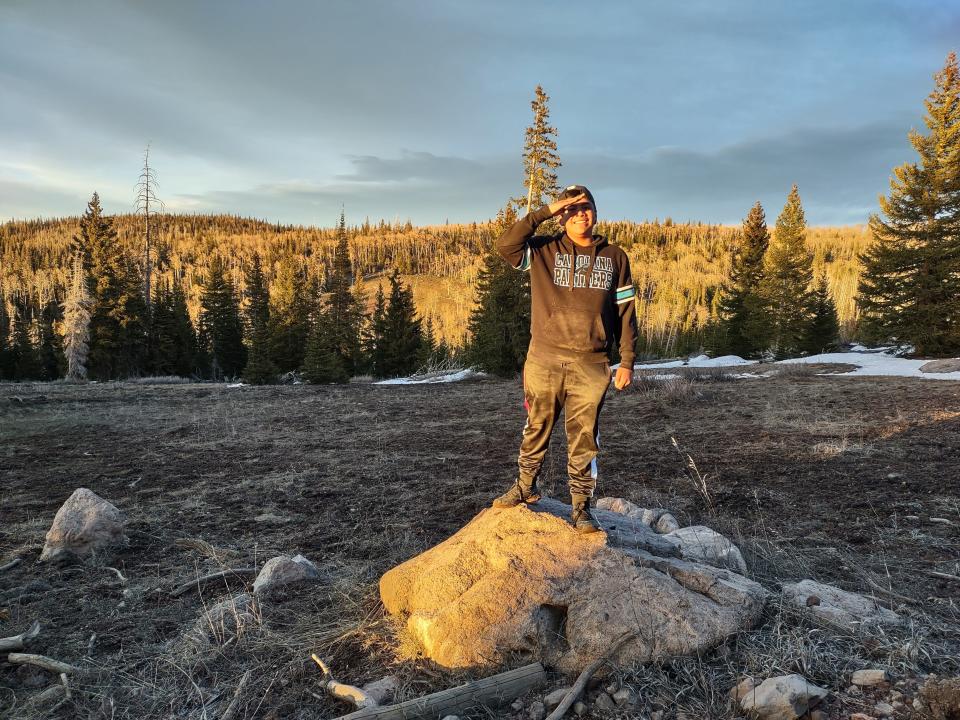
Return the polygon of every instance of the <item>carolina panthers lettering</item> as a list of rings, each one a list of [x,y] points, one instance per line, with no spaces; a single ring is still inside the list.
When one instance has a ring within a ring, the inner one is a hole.
[[[590,270],[590,257],[586,255],[576,255],[576,268],[573,278],[573,287],[606,290],[610,290],[613,284],[614,266],[612,259],[604,256],[596,256],[592,270]],[[557,252],[555,256],[554,269],[554,284],[563,287],[570,287],[570,274],[573,261],[571,254]]]

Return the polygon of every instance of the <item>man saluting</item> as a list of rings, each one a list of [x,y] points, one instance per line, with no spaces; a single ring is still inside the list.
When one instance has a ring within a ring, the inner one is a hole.
[[[596,221],[596,205],[590,190],[578,184],[565,188],[557,201],[533,211],[509,228],[497,241],[498,252],[516,268],[531,274],[531,338],[523,373],[527,417],[519,453],[519,476],[511,488],[493,501],[494,507],[510,507],[539,500],[537,480],[555,423],[563,409],[568,447],[568,470],[572,509],[571,522],[579,533],[592,533],[601,529],[589,508],[597,480],[598,420],[610,379],[609,352],[616,342],[622,359],[614,383],[618,391],[631,383],[636,335],[635,295],[627,254],[592,232]],[[565,231],[551,236],[535,236],[537,225],[556,215]]]

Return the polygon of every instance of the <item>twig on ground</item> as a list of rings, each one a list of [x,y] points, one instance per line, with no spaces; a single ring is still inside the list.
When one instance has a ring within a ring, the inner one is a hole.
[[[7,652],[13,650],[18,650],[22,649],[28,641],[36,637],[40,631],[40,626],[39,622],[35,620],[27,631],[18,635],[5,638],[0,638],[0,652]]]
[[[97,638],[97,634],[93,633],[90,637],[88,641],[87,650],[87,656],[92,658],[94,648]]]
[[[22,562],[22,558],[18,557],[5,564],[0,567],[0,573],[11,569],[16,566]]]
[[[258,571],[256,568],[246,568],[240,568],[228,569],[202,576],[177,587],[168,594],[172,597],[178,597],[193,589],[200,589],[201,586],[212,581],[232,576],[242,577],[247,576],[256,575]]]
[[[68,677],[66,673],[60,673],[60,679],[63,686],[65,690],[65,699],[68,701],[72,699],[72,694],[68,680]]]
[[[589,665],[581,672],[574,684],[554,711],[545,720],[560,720],[581,695],[592,677],[602,665],[609,661],[622,645],[638,636],[637,632],[631,632],[618,639],[606,654]]]
[[[250,677],[251,671],[247,669],[241,678],[234,693],[233,698],[221,717],[220,720],[233,720],[239,707],[240,698],[243,690]]]
[[[334,698],[351,703],[358,709],[372,708],[378,705],[377,701],[361,689],[354,686],[338,682],[334,679],[328,665],[314,652],[311,657],[320,668],[324,676],[320,686]]]
[[[885,588],[868,577],[867,579],[868,584],[875,590],[882,593],[906,603],[915,605],[922,604],[922,601],[899,594],[891,590]]]
[[[937,578],[958,581],[960,581],[960,576],[950,574],[936,571],[929,571],[930,575]]]
[[[122,573],[119,569],[112,567],[105,567],[104,569],[114,572],[117,576],[121,583],[125,584],[127,583],[127,579]]]
[[[9,653],[8,658],[8,662],[15,664],[27,664],[36,666],[58,674],[76,674],[80,673],[80,669],[72,665],[41,655],[22,653]]]

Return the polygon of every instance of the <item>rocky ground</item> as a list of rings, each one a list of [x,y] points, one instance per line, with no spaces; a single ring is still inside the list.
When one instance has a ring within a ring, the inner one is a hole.
[[[443,386],[231,387],[224,385],[0,385],[0,567],[19,557],[22,562],[0,572],[0,638],[25,632],[36,619],[42,628],[27,650],[79,666],[69,697],[46,706],[36,698],[60,680],[46,670],[0,661],[0,716],[78,718],[221,717],[232,703],[236,718],[313,718],[343,715],[349,708],[323,692],[311,652],[323,657],[340,680],[359,685],[392,674],[398,679],[397,699],[416,697],[473,678],[469,672],[447,672],[422,659],[379,603],[377,581],[386,570],[455,533],[511,481],[524,410],[518,382],[480,379]],[[643,666],[605,668],[578,710],[594,717],[737,717],[743,712],[727,693],[743,679],[798,674],[830,692],[817,711],[836,719],[858,713],[912,717],[922,687],[951,696],[934,683],[960,674],[960,384],[933,381],[824,377],[801,367],[764,379],[727,381],[719,371],[668,381],[641,381],[633,391],[610,396],[603,414],[600,495],[623,497],[645,507],[668,507],[683,526],[703,523],[724,532],[741,547],[750,577],[777,594],[781,583],[809,578],[870,595],[909,620],[902,629],[869,633],[826,631],[795,610],[771,602],[762,625],[701,656]],[[46,533],[59,506],[78,487],[89,488],[121,509],[128,518],[126,547],[75,565],[37,564]],[[212,612],[221,600],[251,590],[252,574],[229,575],[172,597],[170,590],[222,568],[260,568],[270,557],[301,554],[316,564],[320,581],[292,587],[227,614]],[[566,464],[560,431],[545,465],[544,487],[562,499]],[[547,711],[545,694],[570,682],[556,677],[550,686],[502,712],[525,719]],[[856,686],[851,675],[864,668],[888,673],[879,685]]]

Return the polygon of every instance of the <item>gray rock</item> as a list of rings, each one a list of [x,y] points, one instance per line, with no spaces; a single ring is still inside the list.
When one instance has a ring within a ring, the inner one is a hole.
[[[264,595],[289,585],[302,582],[314,582],[320,579],[320,574],[315,565],[302,555],[297,555],[292,558],[285,556],[279,556],[272,558],[265,563],[253,584],[253,592],[258,595]]]
[[[896,709],[891,705],[885,702],[879,702],[874,706],[874,710],[877,715],[881,717],[889,717],[893,715]]]
[[[595,709],[605,712],[612,712],[617,709],[617,705],[611,696],[605,692],[600,692],[594,702]]]
[[[855,628],[881,625],[899,625],[902,621],[899,615],[888,609],[881,607],[874,599],[810,580],[804,580],[798,583],[788,583],[783,586],[783,597],[786,602],[809,613],[813,619],[825,625],[848,631]]]
[[[623,515],[632,519],[638,520],[645,525],[652,528],[657,521],[669,511],[662,508],[643,508],[623,498],[607,497],[599,499],[596,503],[596,507],[600,509]]]
[[[385,705],[390,704],[396,695],[400,682],[396,676],[390,675],[366,684],[361,689],[365,692],[379,705]]]
[[[126,543],[124,532],[127,521],[125,514],[113,505],[86,488],[79,488],[74,491],[57,512],[50,529],[46,535],[46,541],[39,560],[46,562],[89,557],[93,552]]]
[[[561,687],[551,692],[544,697],[544,703],[548,710],[552,710],[560,704],[570,690],[570,687]]]
[[[621,707],[633,704],[636,699],[630,688],[622,688],[611,695],[616,704]]]
[[[255,598],[245,592],[226,599],[208,608],[198,619],[184,637],[186,644],[197,649],[205,649],[214,645],[222,645],[230,639],[239,637],[253,628],[259,628],[261,623],[259,609]]]
[[[581,701],[577,701],[573,706],[573,711],[576,715],[580,716],[586,714],[588,710],[587,705]]]
[[[762,720],[795,720],[809,711],[828,695],[828,691],[809,682],[801,675],[794,674],[766,679],[751,692],[747,693],[740,701],[740,705],[745,711],[753,713]]]
[[[388,613],[401,616],[430,659],[447,668],[488,667],[502,664],[514,653],[534,654],[565,673],[576,673],[608,652],[612,643],[628,632],[638,634],[616,652],[611,662],[623,665],[700,652],[757,623],[769,594],[760,585],[729,570],[676,558],[677,548],[639,522],[601,510],[595,513],[607,532],[580,536],[568,525],[569,506],[544,499],[534,506],[484,510],[451,538],[385,573],[380,582],[380,594]]]
[[[886,671],[882,669],[865,669],[856,671],[852,674],[851,681],[853,685],[864,687],[877,685],[888,681],[888,677]]]
[[[532,720],[544,720],[547,713],[544,703],[539,701],[535,701],[530,706],[528,712],[528,717]]]
[[[456,715],[447,715],[442,718],[442,720],[460,720],[460,717]]]
[[[682,557],[720,567],[724,567],[744,575],[747,571],[746,564],[739,549],[726,537],[706,526],[691,526],[672,531],[664,535],[665,539],[676,542],[681,552]]]
[[[729,697],[734,701],[738,702],[755,689],[757,685],[753,677],[746,677],[730,690]]]
[[[667,511],[660,516],[652,526],[655,531],[661,534],[670,533],[680,529],[680,524],[672,514]]]
[[[929,361],[919,367],[920,372],[927,373],[947,373],[960,371],[960,359],[954,358],[948,358]]]

